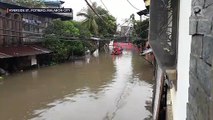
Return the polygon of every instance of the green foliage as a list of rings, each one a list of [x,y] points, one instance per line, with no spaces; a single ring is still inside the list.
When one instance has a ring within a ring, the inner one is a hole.
[[[93,49],[91,48],[95,48],[90,44],[86,44],[85,41],[73,41],[69,39],[72,39],[74,37],[87,38],[91,35],[90,34],[89,30],[82,26],[81,23],[74,21],[67,21],[55,20],[45,29],[44,34],[44,46],[48,48],[53,51],[53,62],[57,63],[62,62],[63,62],[70,59],[72,55],[73,56],[80,56],[84,55],[86,48]]]
[[[116,18],[111,15],[110,15],[108,11],[107,11],[103,8],[99,6],[95,3],[92,4],[93,9],[97,12],[102,19],[99,18],[89,7],[83,12],[78,13],[78,14],[76,15],[85,17],[85,18],[82,23],[90,32],[93,36],[106,37],[110,37],[114,35],[116,31],[117,26],[116,25]]]
[[[51,24],[49,24],[45,31],[45,34],[53,34],[57,36],[61,36],[74,37],[80,36],[80,33],[78,28],[76,27],[75,26],[73,21],[65,21],[57,20],[53,20]]]
[[[116,21],[115,17],[109,14],[108,11],[104,10],[103,8],[99,7],[97,10],[99,14],[101,14],[103,19],[104,19],[105,22],[104,23],[101,19],[97,19],[97,23],[99,26],[98,33],[99,31],[99,36],[104,37],[112,37],[116,32],[117,27],[116,22]]]
[[[149,26],[149,19],[147,19],[143,21],[135,21],[134,28],[134,32],[135,36],[134,34],[135,40],[133,37],[133,43],[139,46],[142,45],[144,47],[146,42],[148,39],[148,34],[149,30],[148,32]]]
[[[82,41],[66,41],[68,42],[64,42],[66,43],[66,47],[68,48],[69,56],[71,55],[80,56],[84,55],[85,49],[85,47]]]
[[[80,22],[72,21],[75,27],[78,28],[79,32],[79,36],[78,37],[82,39],[89,38],[91,37],[91,33],[90,33],[89,29],[82,25],[82,22]]]
[[[53,34],[57,36],[70,37],[74,37],[87,38],[91,37],[91,34],[89,30],[84,26],[83,26],[81,22],[73,21],[65,21],[57,20],[53,20],[53,22],[49,25],[48,26],[45,30],[45,34]]]
[[[84,55],[85,47],[83,42],[81,41],[69,41],[62,39],[58,36],[52,35],[46,35],[44,38],[44,46],[53,51],[53,62],[58,63],[63,62],[69,60],[71,56],[80,56]]]
[[[90,50],[92,54],[96,49],[96,46],[90,41],[84,41],[84,44],[85,48]]]
[[[147,19],[148,20],[140,21],[136,21],[134,27],[135,32],[137,36],[137,37],[141,37],[143,39],[147,39],[148,37],[148,32],[149,24],[149,20]]]
[[[46,35],[44,38],[45,43],[44,41],[45,48],[46,47],[51,50],[53,51],[53,61],[56,62],[56,63],[65,61],[67,58],[68,53],[68,49],[64,46],[67,46],[62,42],[59,40],[59,37],[52,35]]]
[[[80,34],[80,30],[73,25],[75,24],[71,21],[65,21],[63,24],[64,29],[63,27],[64,34],[61,35],[68,36],[79,36]]]
[[[89,28],[87,29],[91,32],[90,33],[96,36],[98,35],[98,26],[96,20],[98,16],[96,16],[94,12],[88,7],[84,12],[80,12],[76,15],[78,16],[82,16],[86,18],[82,21],[82,25],[87,28]],[[97,8],[97,4],[95,2],[94,4],[93,2],[92,6],[95,10]]]

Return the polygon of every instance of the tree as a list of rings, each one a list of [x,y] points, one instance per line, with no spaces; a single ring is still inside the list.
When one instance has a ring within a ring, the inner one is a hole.
[[[101,19],[97,19],[97,23],[99,26],[99,30],[98,28],[99,34],[102,38],[103,37],[112,37],[116,32],[117,27],[116,22],[116,20],[114,16],[110,15],[108,11],[99,6],[98,8],[97,6],[97,12],[104,20],[103,22]]]
[[[82,23],[86,28],[88,28],[92,35],[93,34],[95,36],[104,37],[108,36],[112,36],[116,31],[116,18],[111,15],[110,15],[108,11],[103,8],[99,6],[98,7],[96,3],[93,3],[92,6],[92,8],[96,11],[98,15],[97,15],[93,12],[91,8],[89,8],[89,7],[82,12],[80,12],[76,15],[85,17],[85,18]]]
[[[98,35],[98,26],[96,21],[97,19],[97,15],[95,15],[95,14],[92,10],[91,8],[86,8],[88,9],[84,10],[84,12],[80,12],[76,15],[78,16],[82,16],[85,17],[84,21],[81,23],[87,28],[88,28],[91,33],[95,35]],[[92,4],[93,9],[96,9],[97,8],[97,4],[95,3]]]
[[[53,34],[57,36],[64,37],[78,37],[80,35],[79,30],[75,25],[76,24],[72,21],[65,21],[57,20],[53,20],[48,26],[45,30],[45,34]]]
[[[75,37],[79,36],[79,29],[75,27],[74,23],[71,21],[65,21],[57,20],[53,20],[47,28],[45,29],[44,34],[44,43],[45,47],[46,47],[53,51],[53,61],[56,62],[63,62],[67,60],[73,55],[82,55],[84,54],[84,50],[83,43],[79,43],[78,41],[70,41],[69,38],[71,37]]]
[[[78,41],[74,41],[71,39],[76,38],[83,36],[83,35],[90,36],[90,32],[86,28],[82,27],[81,23],[74,21],[69,21],[53,20],[47,28],[45,29],[44,34],[44,46],[48,48],[53,51],[53,62],[60,63],[58,62],[63,62],[70,59],[72,55],[73,56],[80,56],[84,55],[86,48],[91,50],[92,52],[94,48],[89,42],[80,40]]]
[[[134,26],[134,33],[136,38],[133,42],[134,44],[141,45],[144,47],[146,42],[148,39],[148,34],[149,30],[148,32],[149,24],[149,19],[147,19],[143,21],[135,21]]]
[[[147,19],[143,21],[136,21],[134,27],[135,32],[138,38],[139,37],[143,39],[147,39],[148,37],[148,33],[149,23],[149,19]]]
[[[79,29],[79,36],[78,36],[80,39],[84,39],[92,37],[91,36],[91,34],[88,28],[82,25],[82,22],[74,21],[72,21],[75,27]]]

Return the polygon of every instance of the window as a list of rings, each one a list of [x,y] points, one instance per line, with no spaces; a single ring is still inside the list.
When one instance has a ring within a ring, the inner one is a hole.
[[[7,20],[6,19],[6,23],[7,29],[11,29],[12,28],[11,25],[11,14],[7,13],[5,16]]]
[[[15,20],[20,20],[20,16],[17,14],[15,14],[14,17]]]

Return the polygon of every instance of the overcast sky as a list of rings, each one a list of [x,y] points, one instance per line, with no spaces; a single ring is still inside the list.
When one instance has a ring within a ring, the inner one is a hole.
[[[135,17],[138,21],[139,19],[139,15],[138,17],[137,12],[140,10],[137,10],[130,5],[127,0],[102,0],[103,2],[106,6],[110,13],[117,19],[117,23],[123,24],[124,20],[129,18],[131,14],[135,13]],[[75,15],[84,8],[88,7],[87,6],[85,2],[85,0],[64,0],[65,2],[63,6],[67,8],[72,8],[74,13],[74,20],[81,20],[82,18]],[[145,9],[145,6],[143,0],[129,0],[135,7],[141,10]],[[101,0],[88,0],[88,2],[97,2],[98,5],[103,7],[104,9],[103,3],[102,5]]]

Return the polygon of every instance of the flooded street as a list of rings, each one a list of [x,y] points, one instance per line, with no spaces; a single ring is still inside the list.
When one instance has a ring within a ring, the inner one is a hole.
[[[146,109],[146,101],[151,101],[152,93],[152,76],[153,71],[152,66],[136,53],[128,52],[124,51],[123,55],[119,56],[114,56],[107,54],[100,54],[99,57],[89,57],[84,60],[68,63],[58,65],[25,72],[21,73],[17,73],[9,76],[0,82],[0,120],[142,120],[150,116],[151,112]]]

